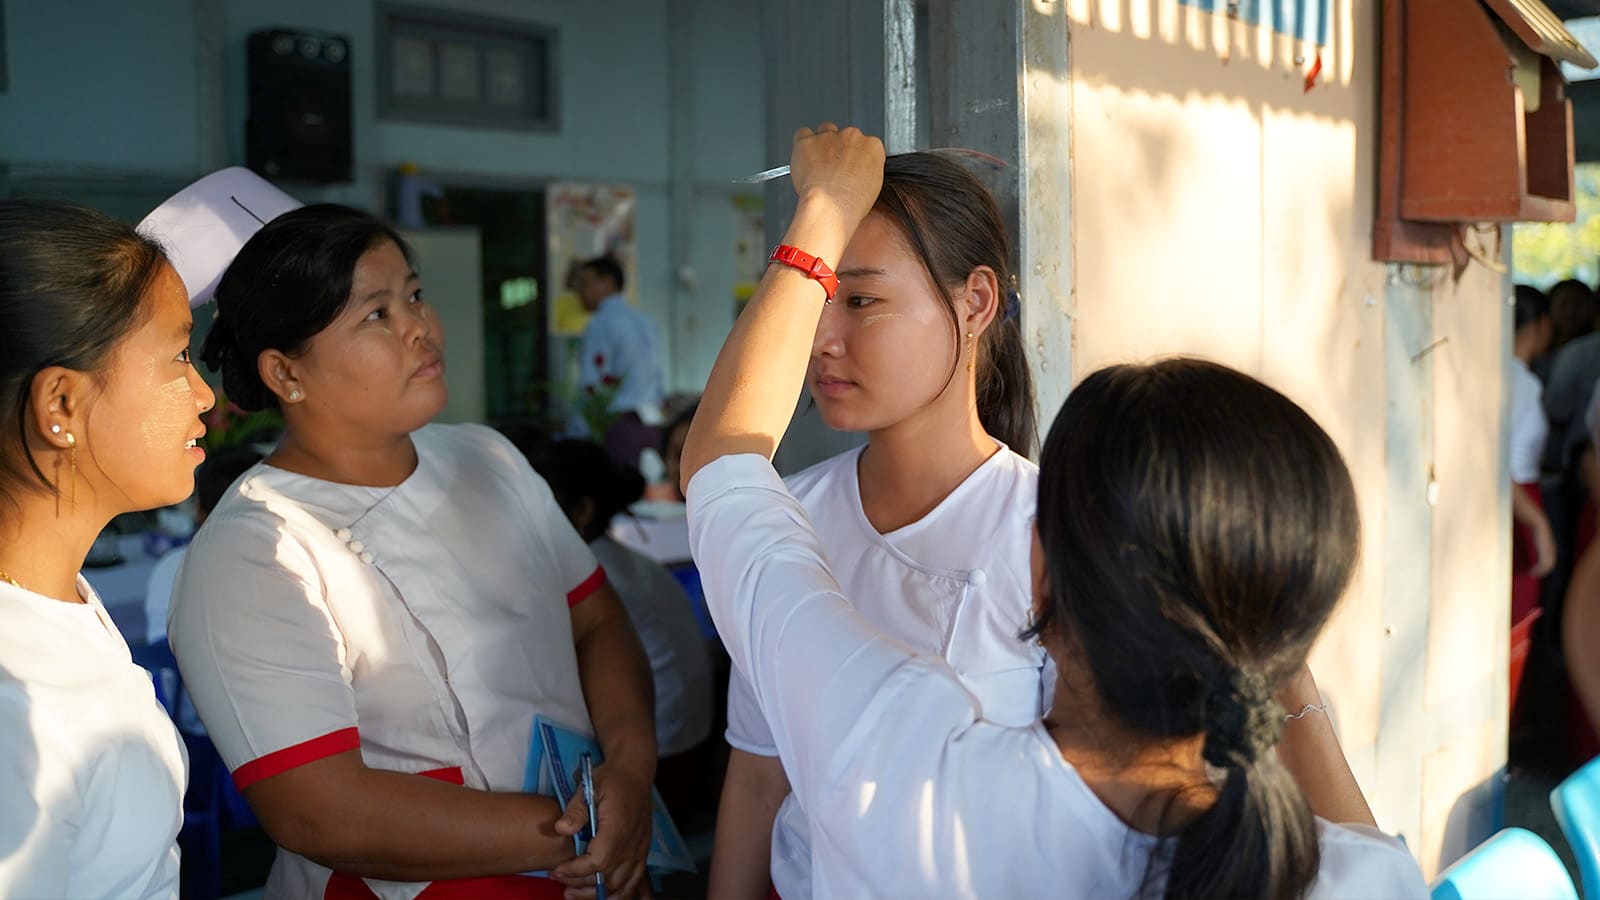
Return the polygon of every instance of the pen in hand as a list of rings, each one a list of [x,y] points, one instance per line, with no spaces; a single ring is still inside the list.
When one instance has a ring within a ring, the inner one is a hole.
[[[580,779],[589,818],[588,830],[591,841],[597,833],[598,822],[594,792],[594,782],[592,756],[588,753],[582,753],[580,757]],[[606,896],[603,873],[597,870],[595,874],[596,900],[605,900]]]

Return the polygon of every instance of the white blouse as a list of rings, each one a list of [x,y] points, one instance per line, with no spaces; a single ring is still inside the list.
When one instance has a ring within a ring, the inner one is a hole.
[[[859,465],[862,447],[842,453],[787,479],[786,486],[814,525],[828,564],[866,622],[915,652],[944,658],[984,709],[985,718],[1002,724],[1023,725],[1036,721],[1047,706],[1056,677],[1043,649],[1017,638],[1028,622],[1031,603],[1029,551],[1039,472],[1034,464],[1003,445],[921,520],[881,535],[867,518],[860,500]],[[770,869],[776,891],[787,900],[801,900],[810,895],[812,853],[805,811],[793,795],[785,799],[774,821]],[[730,677],[727,738],[731,746],[761,756],[781,755],[748,680],[736,669]]]
[[[746,455],[720,458],[697,473],[687,491],[692,541],[708,604],[735,666],[747,678],[766,716],[796,796],[813,824],[813,894],[818,897],[1128,897],[1138,891],[1155,840],[1127,828],[1090,790],[1038,722],[1014,728],[984,720],[982,706],[945,660],[910,654],[901,644],[876,632],[842,596],[805,514],[763,457]],[[1322,864],[1310,897],[1426,897],[1428,892],[1415,862],[1400,843],[1372,830],[1318,821]]]
[[[0,817],[0,898],[84,897],[175,898],[178,892],[179,854],[175,841],[182,824],[187,758],[181,739],[155,696],[150,676],[131,661],[130,651],[88,582],[80,576],[77,586],[85,604],[69,604],[0,582]]]
[[[1542,401],[1543,387],[1539,380],[1519,358],[1511,357],[1510,397],[1510,445],[1509,458],[1512,481],[1521,484],[1535,484],[1539,479],[1541,458],[1544,451],[1549,428]]]
[[[388,489],[330,483],[261,464],[248,471],[226,494],[191,543],[174,592],[168,635],[196,708],[240,788],[300,765],[358,748],[367,766],[433,777],[483,790],[520,791],[536,713],[577,732],[593,733],[579,681],[569,610],[603,585],[604,575],[547,488],[509,441],[486,427],[431,425],[413,434],[419,466],[402,484]],[[280,850],[266,888],[269,897],[320,897],[333,872],[306,859]],[[380,897],[410,899],[428,885],[364,879]]]

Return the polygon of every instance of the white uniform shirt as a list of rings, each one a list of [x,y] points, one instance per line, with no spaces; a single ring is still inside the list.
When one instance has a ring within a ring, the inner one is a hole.
[[[885,535],[874,529],[861,506],[858,467],[862,447],[840,454],[787,479],[787,487],[815,524],[827,560],[863,617],[877,629],[920,654],[943,656],[982,705],[985,718],[1006,725],[1026,725],[1040,718],[1056,679],[1043,649],[1017,638],[1028,622],[1031,603],[1029,551],[1037,490],[1037,466],[1002,446],[932,511],[916,522]],[[802,900],[811,894],[811,850],[803,802],[791,794],[779,810],[773,828],[771,867],[776,891],[787,900]],[[727,739],[732,746],[757,755],[778,756],[780,752],[749,683],[737,669],[730,679]]]
[[[589,545],[626,609],[650,661],[655,687],[655,710],[658,756],[667,757],[688,751],[708,738],[712,730],[713,704],[710,663],[705,639],[701,635],[692,602],[676,579],[658,563],[602,535]]]
[[[179,854],[175,841],[182,822],[187,759],[181,740],[155,696],[150,676],[132,662],[129,649],[87,581],[79,577],[78,589],[86,604],[68,604],[0,582],[0,818],[0,898],[75,897],[175,898],[178,892]]]
[[[485,427],[431,425],[413,434],[418,468],[396,488],[373,488],[331,483],[260,464],[248,471],[226,494],[191,543],[173,598],[169,637],[196,707],[239,788],[303,764],[358,748],[367,766],[434,777],[482,790],[521,791],[535,713],[578,732],[593,733],[578,678],[569,609],[603,584],[604,575],[539,478],[509,441]],[[321,897],[331,872],[304,858],[280,850],[266,890],[269,897]],[[427,885],[365,880],[383,898],[413,898]]]
[[[791,498],[765,458],[748,455],[718,459],[697,473],[688,492],[691,539],[713,615],[735,666],[749,681],[766,715],[796,795],[812,817],[815,897],[1128,897],[1137,893],[1155,840],[1128,829],[1087,786],[1039,722],[1013,728],[986,721],[978,701],[944,660],[910,654],[901,644],[876,632],[841,595],[801,505]],[[1370,829],[1319,823],[1322,865],[1310,897],[1427,897],[1428,892],[1415,862],[1399,842]]]
[[[644,313],[631,306],[621,294],[614,294],[601,302],[586,327],[581,343],[580,388],[598,387],[608,375],[618,380],[617,391],[609,407],[614,412],[635,411],[646,424],[659,424],[664,396],[664,373],[659,339],[655,325]]]
[[[1538,483],[1541,457],[1544,452],[1549,428],[1542,401],[1543,387],[1539,380],[1519,358],[1511,357],[1510,433],[1510,469],[1513,482],[1524,484]]]

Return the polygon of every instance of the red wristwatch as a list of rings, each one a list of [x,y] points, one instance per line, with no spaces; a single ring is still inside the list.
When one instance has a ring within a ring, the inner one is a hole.
[[[813,256],[793,246],[779,244],[773,251],[769,258],[769,263],[776,262],[800,270],[808,277],[818,282],[825,291],[826,302],[830,304],[838,288],[839,281],[833,270],[818,257]]]

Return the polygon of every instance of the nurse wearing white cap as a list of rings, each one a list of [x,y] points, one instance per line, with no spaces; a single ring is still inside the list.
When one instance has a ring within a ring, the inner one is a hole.
[[[648,662],[603,571],[514,446],[486,427],[427,424],[445,403],[443,336],[400,236],[367,213],[328,204],[297,209],[246,173],[199,185],[154,217],[198,299],[214,292],[218,313],[202,355],[221,374],[229,399],[247,409],[280,408],[287,428],[278,448],[226,493],[195,537],[177,581],[169,619],[169,636],[197,710],[239,786],[281,850],[266,887],[269,898],[556,897],[569,888],[590,892],[598,870],[614,896],[629,896],[640,884],[650,833],[649,802],[656,757]],[[535,716],[596,737],[605,755],[598,780],[598,837],[575,861],[570,836],[583,822],[546,797],[520,793]],[[530,870],[552,870],[553,879],[519,875]]]
[[[204,455],[193,442],[205,432],[199,418],[215,399],[187,359],[192,319],[184,287],[158,245],[102,214],[69,203],[0,200],[0,422],[0,584],[0,897],[176,898],[186,762],[183,744],[95,592],[79,572],[94,537],[117,515],[177,503],[191,492],[195,467]]]

